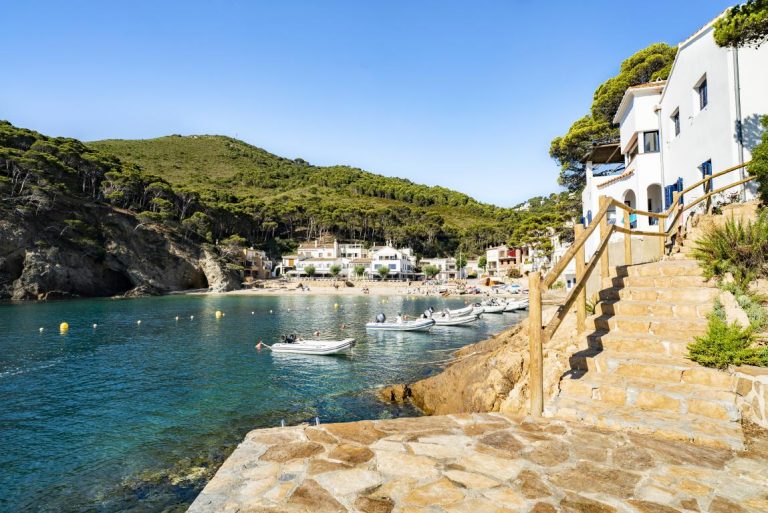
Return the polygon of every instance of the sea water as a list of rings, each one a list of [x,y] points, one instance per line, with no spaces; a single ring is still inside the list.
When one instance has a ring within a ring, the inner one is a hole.
[[[125,300],[102,299],[34,304],[0,304],[0,512],[36,511],[55,512],[169,512],[184,511],[219,464],[250,429],[308,422],[336,422],[419,414],[411,409],[379,402],[372,390],[389,383],[409,382],[438,372],[456,348],[481,340],[520,321],[520,314],[489,314],[470,326],[435,327],[431,332],[373,333],[363,327],[381,311],[392,319],[400,312],[416,316],[428,307],[463,307],[462,299],[367,296],[307,296],[297,292],[292,296],[174,296]],[[322,338],[356,338],[358,343],[350,356],[320,356],[277,354],[256,347],[258,342],[275,343],[281,334],[296,333],[307,337],[319,330]],[[59,324],[67,321],[70,330],[60,334]],[[215,311],[225,314],[217,320]]]

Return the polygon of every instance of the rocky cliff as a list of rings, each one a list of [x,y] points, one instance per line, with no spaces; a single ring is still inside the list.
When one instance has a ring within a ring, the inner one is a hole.
[[[87,228],[87,234],[77,228],[61,227],[61,220],[55,210],[48,215],[27,219],[8,217],[0,219],[0,299],[37,300],[82,297],[154,295],[189,289],[209,288],[215,291],[224,291],[239,288],[240,279],[213,250],[200,245],[183,241],[157,226],[142,224],[131,212],[122,212],[106,206],[93,205],[77,213]],[[67,215],[72,216],[75,212],[68,210]]]
[[[182,205],[183,197],[176,194],[155,177],[144,175],[140,170],[126,167],[118,159],[93,151],[74,139],[51,138],[0,121],[0,299],[35,300],[74,297],[159,294],[190,289],[209,288],[217,292],[240,287],[240,278],[218,254],[217,250],[176,217],[168,205]]]
[[[393,401],[409,400],[427,414],[440,415],[457,413],[498,412],[513,414],[527,414],[529,394],[528,385],[529,360],[528,349],[528,323],[526,319],[518,325],[486,340],[464,347],[455,353],[455,360],[440,373],[414,383],[389,386],[380,391],[380,395],[384,400]],[[573,315],[567,315],[555,337],[544,347],[544,375],[545,397],[551,397],[556,393],[560,377],[568,367],[568,356],[576,351],[575,320]],[[544,311],[545,322],[554,311],[552,306]]]

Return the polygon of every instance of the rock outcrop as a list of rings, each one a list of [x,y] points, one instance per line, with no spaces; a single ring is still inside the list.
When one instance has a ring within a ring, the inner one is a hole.
[[[185,240],[161,226],[141,223],[134,213],[99,204],[91,204],[68,212],[49,211],[40,216],[0,219],[0,299],[27,300],[40,300],[76,297],[92,297],[154,295],[205,287],[218,292],[239,288],[240,279],[212,249]],[[62,225],[60,217],[66,216],[79,218],[85,228],[73,229]]]
[[[385,400],[409,400],[427,414],[436,415],[477,412],[500,412],[512,414],[527,414],[529,397],[528,384],[528,323],[526,319],[518,325],[486,340],[464,347],[455,353],[455,359],[440,373],[414,383],[393,385],[380,390],[380,397]],[[568,355],[576,350],[576,345],[573,315],[568,315],[555,336],[544,349],[545,396],[550,397],[557,393],[560,376],[568,367]],[[554,307],[545,310],[545,316],[554,312]]]

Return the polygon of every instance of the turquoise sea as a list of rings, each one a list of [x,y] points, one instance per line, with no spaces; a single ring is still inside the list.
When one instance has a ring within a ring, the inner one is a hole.
[[[0,512],[183,512],[218,465],[250,429],[313,421],[330,422],[419,414],[377,401],[371,389],[389,383],[411,381],[438,372],[454,349],[482,339],[520,321],[520,314],[487,315],[470,327],[435,328],[429,333],[366,333],[363,325],[381,311],[394,318],[398,311],[417,315],[430,305],[460,307],[464,302],[458,299],[357,296],[176,296],[122,300],[101,299],[35,304],[0,304]],[[284,333],[310,334],[319,329],[323,338],[356,337],[358,344],[352,355],[328,357],[276,354],[254,347],[259,340],[272,344]],[[63,336],[58,327],[63,320],[71,325]],[[214,311],[221,310],[226,315],[217,321]]]

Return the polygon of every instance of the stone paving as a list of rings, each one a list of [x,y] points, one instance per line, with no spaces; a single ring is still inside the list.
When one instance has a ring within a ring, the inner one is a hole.
[[[267,429],[250,432],[189,509],[189,513],[359,512],[364,513],[607,513],[619,512],[644,513],[702,512],[707,513],[768,512],[768,436],[758,430],[747,436],[747,449],[741,452],[658,439],[638,434],[601,430],[576,423],[550,419],[519,419],[499,414],[466,414]]]

